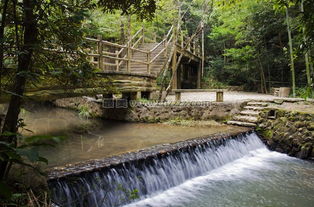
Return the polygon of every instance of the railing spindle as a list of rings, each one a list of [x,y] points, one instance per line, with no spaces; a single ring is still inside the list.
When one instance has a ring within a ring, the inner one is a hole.
[[[120,66],[119,61],[118,59],[115,60],[116,68],[117,73],[119,70],[119,64]],[[119,51],[117,50],[115,51],[116,55],[116,58],[119,58]]]
[[[148,52],[147,55],[147,70],[148,74],[151,74],[151,62],[150,64],[151,56],[151,52]]]
[[[103,51],[102,36],[100,35],[99,34],[97,38],[98,40],[97,45],[98,55],[99,53],[98,62],[98,67],[102,70],[104,70],[103,59],[103,53],[102,55]]]
[[[145,42],[145,34],[144,27],[142,27],[142,44],[146,43]]]

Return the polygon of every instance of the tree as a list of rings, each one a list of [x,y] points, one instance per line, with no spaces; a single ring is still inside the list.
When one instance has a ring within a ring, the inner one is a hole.
[[[289,41],[289,45],[290,61],[290,66],[292,77],[292,85],[293,97],[297,96],[296,95],[296,89],[295,72],[294,58],[293,47],[293,42],[291,32],[290,19],[289,12],[288,8],[289,9],[288,5],[285,5],[286,20],[287,28],[288,37]]]
[[[57,72],[61,62],[67,74],[70,70],[66,66],[77,67],[81,67],[78,71],[79,74],[84,68],[91,69],[90,67],[85,67],[84,61],[86,62],[84,54],[80,52],[84,45],[83,38],[85,33],[82,27],[82,23],[86,15],[87,10],[98,6],[106,12],[111,12],[119,8],[124,14],[137,14],[141,18],[152,18],[154,12],[156,8],[156,4],[155,0],[118,0],[80,1],[58,0],[26,0],[20,1],[15,0],[11,1],[6,1],[1,5],[2,17],[0,35],[2,30],[3,37],[1,38],[0,63],[3,63],[3,45],[10,44],[14,61],[17,63],[17,67],[14,71],[15,76],[8,109],[1,132],[0,141],[16,145],[16,135],[18,128],[18,118],[23,99],[26,84],[38,76],[50,72],[54,73]],[[4,179],[4,175],[8,172],[8,161],[0,161],[0,181]],[[62,55],[50,52],[50,48],[58,48],[60,47],[68,53]],[[5,36],[8,36],[13,41],[5,42]],[[10,21],[4,19],[8,16]],[[2,154],[0,156],[7,156]]]

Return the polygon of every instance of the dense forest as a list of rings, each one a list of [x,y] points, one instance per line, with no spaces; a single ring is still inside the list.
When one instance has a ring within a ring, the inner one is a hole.
[[[204,21],[205,29],[205,46],[206,70],[203,87],[222,87],[228,85],[244,86],[246,90],[270,93],[272,87],[289,86],[296,85],[296,95],[306,97],[311,96],[313,73],[313,34],[312,30],[313,18],[311,12],[313,5],[313,1],[278,1],[262,0],[258,1],[252,0],[244,0],[240,1],[184,1],[180,2],[180,8],[184,14],[183,22],[186,33],[192,35],[200,21]],[[88,31],[89,36],[102,35],[104,39],[124,42],[127,36],[128,18],[119,12],[103,15],[102,11],[97,10],[90,13],[84,25]],[[169,1],[158,1],[156,13],[152,19],[143,21],[133,14],[131,22],[133,35],[142,25],[148,30],[162,36],[173,22],[177,15],[178,6]]]
[[[0,0],[0,98],[6,96],[10,97],[9,107],[5,119],[0,118],[1,135],[0,142],[1,151],[0,168],[0,177],[1,197],[11,200],[12,194],[5,183],[13,162],[29,166],[29,162],[48,162],[36,153],[31,153],[25,149],[37,145],[38,137],[21,144],[17,130],[24,124],[18,119],[26,85],[36,86],[53,82],[66,85],[85,84],[93,80],[95,73],[100,70],[94,67],[87,61],[85,50],[89,47],[85,37],[91,37],[96,38],[100,36],[105,40],[124,44],[131,34],[135,34],[142,26],[156,38],[164,36],[172,25],[182,18],[183,32],[191,36],[200,24],[204,25],[204,36],[205,67],[202,84],[204,88],[221,88],[229,86],[242,86],[245,90],[271,94],[272,87],[292,87],[292,97],[313,98],[314,58],[314,0],[172,0],[20,0]],[[56,48],[62,48],[62,52],[56,52]],[[23,161],[25,157],[29,158],[27,162]]]

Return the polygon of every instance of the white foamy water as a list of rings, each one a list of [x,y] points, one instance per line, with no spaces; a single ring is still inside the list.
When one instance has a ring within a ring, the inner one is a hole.
[[[279,159],[288,160],[294,158],[290,158],[286,155],[280,153],[274,152],[269,151],[266,147],[262,147],[256,150],[250,151],[248,155],[245,156],[230,163],[226,164],[203,175],[189,180],[178,186],[169,189],[161,193],[152,196],[143,200],[124,206],[127,207],[144,207],[148,206],[155,207],[181,206],[193,199],[197,199],[204,189],[213,182],[222,181],[226,182],[234,180],[243,178],[248,179],[256,179],[255,175],[251,173],[252,170],[273,169],[277,167],[269,161]]]
[[[214,141],[204,145],[171,154],[160,158],[156,158],[137,163],[131,163],[108,170],[89,173],[67,180],[59,180],[50,184],[54,201],[61,206],[100,207],[111,207],[124,205],[128,207],[169,207],[180,206],[185,207],[232,206],[236,207],[251,206],[307,206],[314,202],[312,196],[314,189],[314,168],[313,163],[306,162],[278,153],[269,151],[254,132],[234,139]]]

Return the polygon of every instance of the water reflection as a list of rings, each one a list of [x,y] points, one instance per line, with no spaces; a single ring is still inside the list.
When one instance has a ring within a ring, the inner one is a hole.
[[[54,166],[92,159],[97,159],[132,151],[160,144],[172,143],[201,136],[205,136],[216,133],[228,133],[243,130],[232,126],[198,127],[194,127],[174,126],[161,124],[131,123],[90,119],[88,120],[79,118],[76,112],[58,108],[38,108],[31,111],[24,111],[22,115],[29,130],[33,131],[33,133],[24,130],[23,133],[27,135],[41,134],[65,135],[69,138],[55,148],[51,149],[41,149],[41,152],[49,159],[49,166]]]

